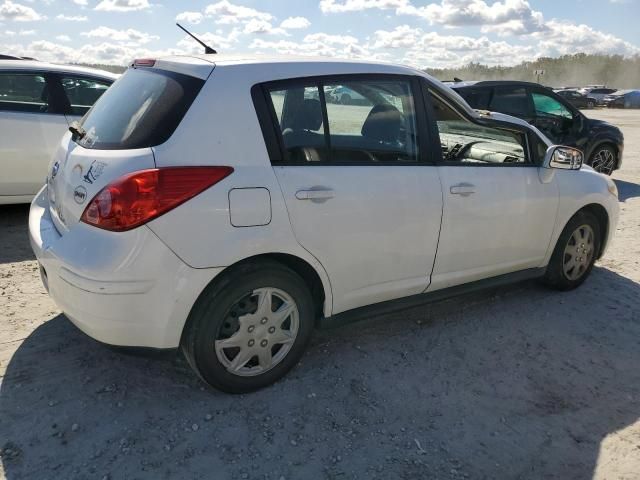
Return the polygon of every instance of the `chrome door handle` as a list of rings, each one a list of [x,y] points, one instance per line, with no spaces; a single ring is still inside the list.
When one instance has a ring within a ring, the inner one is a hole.
[[[329,199],[334,198],[334,191],[330,189],[311,189],[307,190],[300,190],[295,193],[295,197],[300,200],[325,200]]]
[[[461,184],[454,185],[450,187],[450,194],[460,195],[465,197],[475,193],[475,185],[468,183],[459,183]]]

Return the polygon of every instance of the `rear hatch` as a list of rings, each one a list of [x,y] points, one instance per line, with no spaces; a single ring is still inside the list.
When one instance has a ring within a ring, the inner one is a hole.
[[[58,230],[62,235],[78,223],[87,205],[105,186],[131,172],[155,168],[153,147],[167,141],[176,129],[214,68],[214,64],[201,59],[186,57],[171,57],[160,61],[146,60],[132,65],[101,97],[76,126],[74,133],[69,132],[63,137],[50,166],[47,181],[51,215]]]

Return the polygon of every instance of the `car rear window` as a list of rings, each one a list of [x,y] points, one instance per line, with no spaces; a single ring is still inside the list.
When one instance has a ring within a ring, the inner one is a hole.
[[[204,84],[203,80],[189,76],[159,69],[130,68],[98,100],[81,121],[81,125],[87,133],[76,141],[85,148],[98,149],[131,149],[155,146],[165,142],[174,132]]]

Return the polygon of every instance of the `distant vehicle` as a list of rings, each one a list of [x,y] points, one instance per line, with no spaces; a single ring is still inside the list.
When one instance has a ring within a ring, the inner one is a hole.
[[[331,95],[333,103],[337,103],[345,105],[352,105],[357,104],[368,103],[368,100],[364,96],[353,90],[345,86],[338,86],[332,90]]]
[[[17,60],[0,60],[0,154],[3,169],[0,178],[0,204],[27,203],[31,200],[44,183],[48,165],[60,140],[72,121],[80,119],[118,76],[111,73],[88,68],[49,64],[40,61]]]
[[[640,108],[640,90],[621,90],[607,96],[603,100],[603,104],[610,108]]]
[[[596,99],[590,96],[585,95],[576,90],[560,90],[555,92],[556,93],[577,108],[594,108],[597,103]]]
[[[581,91],[581,92],[586,94],[595,89],[602,89],[607,87],[604,85],[588,85],[578,89]]]
[[[113,345],[181,349],[201,379],[225,391],[243,393],[272,384],[298,363],[318,322],[341,323],[420,304],[456,293],[537,277],[559,290],[576,289],[587,277],[615,233],[620,206],[614,181],[582,166],[582,151],[555,145],[537,129],[519,118],[472,110],[460,96],[422,72],[397,65],[289,57],[263,57],[258,64],[243,57],[205,54],[136,61],[60,142],[49,169],[49,180],[32,203],[29,220],[30,239],[46,289],[70,321],[94,339]],[[325,87],[342,85],[362,94],[372,106],[348,108],[326,105]]]
[[[588,118],[564,98],[551,90],[536,83],[515,81],[483,81],[479,82],[463,82],[450,84],[473,108],[504,113],[521,118],[536,126],[555,143],[574,147],[584,151],[586,163],[599,172],[609,175],[621,166],[624,144],[624,138],[620,129],[604,121]]]
[[[615,93],[618,89],[608,88],[594,88],[592,89],[584,89],[579,92],[583,93],[583,94],[593,98],[596,100],[597,104],[601,105],[604,98],[608,95]]]

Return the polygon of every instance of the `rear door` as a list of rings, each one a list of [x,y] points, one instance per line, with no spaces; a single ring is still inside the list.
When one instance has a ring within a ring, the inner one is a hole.
[[[320,261],[329,275],[334,300],[333,313],[422,292],[428,287],[436,250],[442,211],[442,195],[437,169],[430,163],[433,159],[426,150],[427,140],[421,101],[415,97],[416,80],[401,76],[342,76],[272,83],[262,87],[270,109],[280,148],[272,163],[283,193],[294,233],[299,243]],[[364,99],[354,104],[329,104],[324,99],[339,86],[356,92]]]
[[[539,179],[537,162],[530,157],[527,135],[518,127],[487,121],[480,124],[467,118],[434,92],[429,94],[433,122],[436,123],[443,155],[439,170],[443,189],[444,207],[441,234],[430,290],[438,289],[540,266],[548,250],[558,204],[558,190],[554,180],[544,183]]]
[[[55,94],[55,88],[50,75],[40,72],[16,71],[0,71],[0,166],[2,170],[0,177],[0,196],[9,198],[14,197],[35,195],[44,183],[47,172],[47,168],[58,143],[68,126],[59,99]]]

